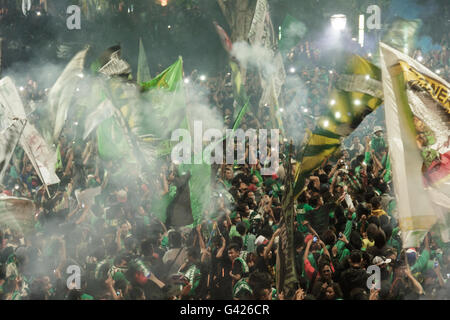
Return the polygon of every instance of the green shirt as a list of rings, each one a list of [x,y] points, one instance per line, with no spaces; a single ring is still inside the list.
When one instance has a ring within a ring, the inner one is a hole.
[[[236,282],[236,283],[233,288],[233,298],[238,298],[240,294],[246,291],[251,295],[253,294],[253,292],[251,288],[248,283],[247,284],[246,278],[243,278]]]
[[[415,263],[411,268],[411,273],[413,274],[419,272],[424,272],[426,269],[427,271],[428,262],[430,258],[430,254],[429,250],[425,249],[422,252],[422,253]]]
[[[237,236],[242,238],[242,237],[239,233],[238,231],[237,233],[236,227],[234,224],[230,229],[229,235],[230,239],[234,236]]]

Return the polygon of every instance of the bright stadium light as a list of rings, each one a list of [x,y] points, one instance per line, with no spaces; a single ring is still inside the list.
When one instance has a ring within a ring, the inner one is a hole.
[[[205,81],[206,80],[206,76],[204,75],[202,75],[198,78],[202,81]]]
[[[361,101],[359,99],[355,99],[354,102],[355,105],[357,106],[361,105]]]
[[[324,127],[328,127],[329,125],[329,121],[327,120],[326,119],[323,123]]]
[[[372,57],[372,53],[369,52],[368,55],[368,57]]]
[[[336,104],[336,100],[332,99],[331,101],[330,99],[330,105],[332,106]]]
[[[346,26],[347,20],[346,16],[343,14],[336,14],[332,16],[331,17],[330,19],[333,29],[340,31],[344,30]]]
[[[342,118],[341,117],[341,114],[338,110],[335,114],[335,118],[338,119]]]
[[[297,70],[293,67],[292,67],[289,69],[290,73],[295,73],[296,71]]]
[[[185,84],[189,84],[190,80],[189,78],[185,78],[184,81]]]
[[[19,89],[20,91],[24,91],[24,87],[22,85]]]
[[[285,109],[281,108],[279,110],[281,113],[285,111],[283,110]]]
[[[371,79],[370,78],[370,75],[366,75],[365,78],[367,80]]]

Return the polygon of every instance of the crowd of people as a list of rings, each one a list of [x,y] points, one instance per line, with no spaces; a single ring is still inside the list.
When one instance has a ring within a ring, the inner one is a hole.
[[[60,136],[57,147],[61,156],[61,162],[56,171],[61,183],[45,188],[23,150],[17,146],[3,182],[2,194],[32,199],[35,206],[32,230],[22,230],[2,225],[0,235],[0,300],[64,299],[73,300],[235,299],[240,300],[360,300],[449,299],[450,254],[448,244],[441,241],[439,234],[430,230],[419,247],[403,249],[394,194],[387,141],[384,136],[383,122],[379,116],[376,122],[366,122],[346,141],[341,151],[331,157],[307,179],[302,193],[295,203],[294,261],[297,281],[295,289],[286,292],[276,290],[277,252],[280,245],[280,229],[286,162],[281,162],[277,174],[261,175],[261,164],[223,165],[214,170],[212,206],[202,222],[193,227],[173,228],[165,222],[164,204],[175,198],[181,178],[176,166],[168,160],[159,164],[154,185],[147,183],[134,166],[121,159],[105,160],[98,157],[95,139],[86,143],[76,138],[81,123],[67,124]],[[327,103],[326,99],[334,75],[331,69],[313,65],[321,51],[311,48],[314,44],[302,43],[291,61],[299,61],[295,71],[306,85],[304,101],[284,120],[308,118],[302,128],[314,128],[314,118],[323,113]],[[224,72],[223,78],[204,80],[203,85],[209,88],[211,103],[223,112],[225,124],[230,125],[233,111],[233,90],[229,82],[230,73]],[[440,69],[442,77],[448,77],[449,54],[444,45],[443,50],[425,55],[417,51],[428,67]],[[45,100],[47,92],[31,79],[20,91],[25,102]],[[269,111],[263,114],[246,114],[242,127],[257,128],[269,118]],[[94,201],[87,204],[78,201],[77,191],[95,188],[101,189]],[[375,285],[367,279],[372,275],[366,271],[371,266],[379,267],[381,281]],[[67,280],[75,268],[81,271],[78,279]],[[36,111],[30,118],[32,122],[40,122]],[[294,99],[293,94],[286,91],[286,102]]]

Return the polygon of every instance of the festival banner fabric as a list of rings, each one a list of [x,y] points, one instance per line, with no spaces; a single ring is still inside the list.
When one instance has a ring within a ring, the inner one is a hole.
[[[394,185],[398,203],[398,216],[404,247],[418,247],[426,234],[433,227],[439,230],[443,242],[449,242],[448,225],[450,205],[450,126],[449,97],[450,85],[444,80],[416,61],[405,54],[381,42],[380,46],[385,104],[386,122]]]

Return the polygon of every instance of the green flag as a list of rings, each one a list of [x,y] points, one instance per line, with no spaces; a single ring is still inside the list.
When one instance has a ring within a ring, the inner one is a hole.
[[[156,88],[164,88],[170,91],[174,91],[181,85],[181,81],[183,76],[183,62],[182,57],[179,57],[177,61],[153,79],[147,82],[140,83],[144,91],[147,91]]]
[[[173,131],[179,128],[183,128],[186,117],[186,109],[185,94],[183,88],[183,61],[181,56],[176,62],[153,79],[147,82],[141,83],[142,97],[142,102],[137,110],[136,125],[135,131],[140,135],[151,135],[163,139],[169,139]]]
[[[137,79],[137,83],[143,83],[147,82],[151,80],[150,70],[148,65],[147,58],[144,46],[142,40],[143,39],[140,39],[139,44],[139,53],[138,62]]]
[[[406,20],[401,18],[397,18],[396,20],[392,22],[383,38],[382,42],[404,53],[411,55],[413,52],[417,38],[418,32],[422,25],[422,21],[418,19],[412,20]]]
[[[64,169],[63,168],[63,167],[60,151],[60,146],[59,143],[56,150],[57,160],[55,167],[55,171],[60,170]]]
[[[113,116],[100,124],[97,129],[97,139],[99,156],[104,160],[119,159],[125,157],[127,157],[133,153],[124,135],[123,131]]]
[[[306,26],[301,22],[292,16],[288,14],[285,18],[281,27],[281,39],[279,42],[279,50],[284,53],[290,50],[297,45],[307,30]]]

